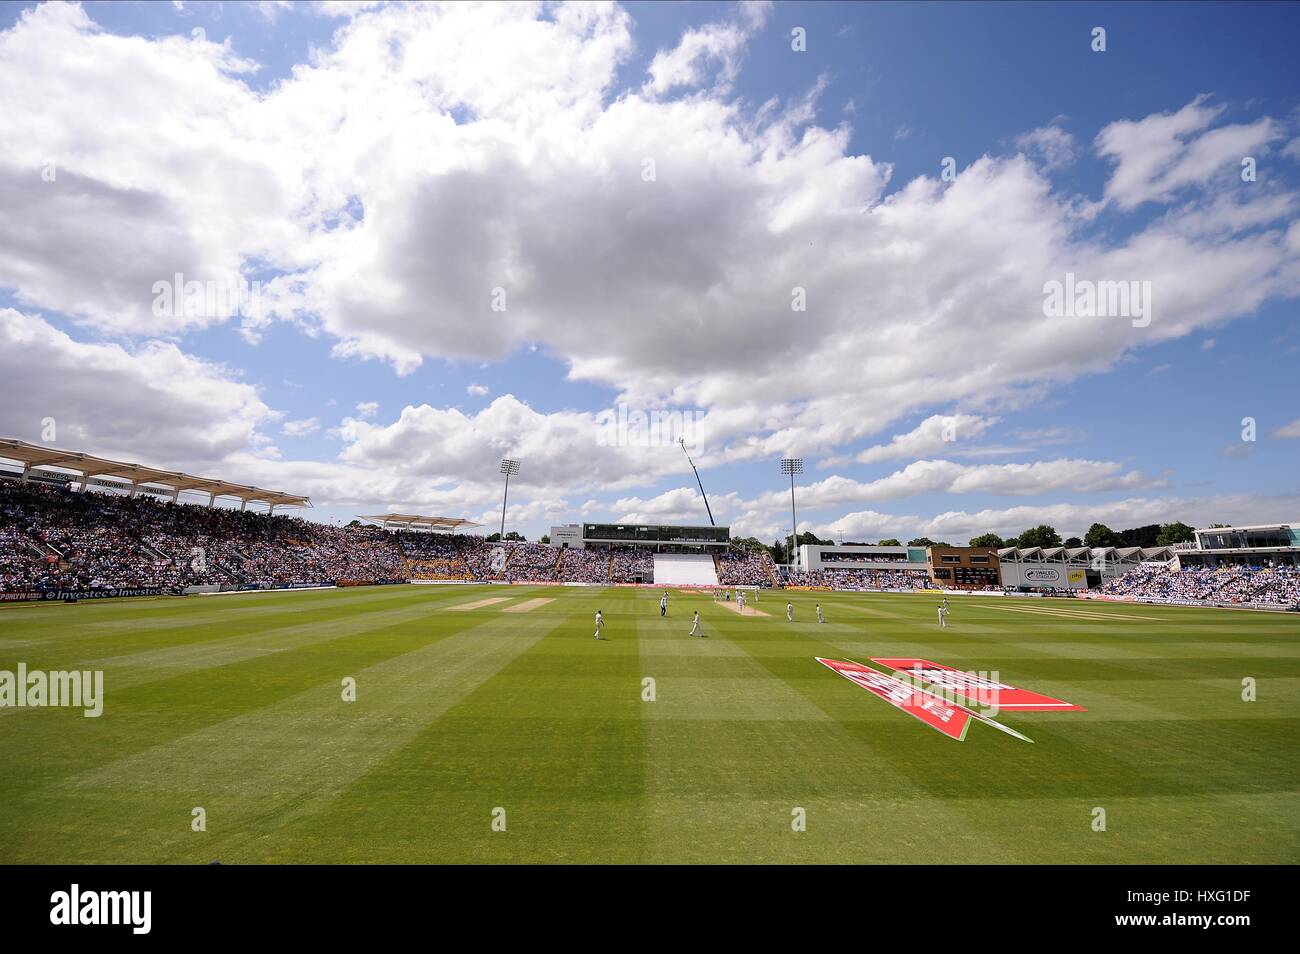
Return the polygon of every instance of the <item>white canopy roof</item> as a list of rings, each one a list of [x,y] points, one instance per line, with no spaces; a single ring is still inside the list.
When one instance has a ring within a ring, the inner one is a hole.
[[[21,465],[26,474],[34,467],[50,467],[74,472],[86,481],[95,478],[114,478],[127,481],[132,484],[166,488],[176,493],[194,491],[212,494],[216,497],[232,497],[245,502],[262,502],[272,506],[311,507],[310,499],[305,496],[275,491],[209,478],[197,477],[181,472],[156,468],[145,465],[112,460],[81,452],[74,452],[32,444],[21,440],[0,438],[0,460],[7,460]]]

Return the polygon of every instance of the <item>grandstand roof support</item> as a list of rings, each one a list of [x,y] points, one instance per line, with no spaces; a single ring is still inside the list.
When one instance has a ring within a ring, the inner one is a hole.
[[[0,459],[18,464],[21,468],[22,480],[28,480],[34,467],[53,468],[74,473],[78,479],[68,481],[76,492],[85,492],[93,479],[107,477],[130,482],[130,496],[136,497],[144,485],[172,490],[172,500],[177,501],[180,492],[209,492],[211,506],[216,496],[228,496],[244,500],[284,506],[311,507],[309,497],[208,478],[197,477],[177,471],[165,470],[145,465],[112,460],[81,452],[73,452],[8,438],[0,438]]]

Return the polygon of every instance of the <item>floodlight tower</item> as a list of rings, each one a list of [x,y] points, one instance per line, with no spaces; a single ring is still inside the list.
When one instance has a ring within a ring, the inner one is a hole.
[[[679,435],[678,442],[687,458],[697,479],[697,482],[709,516],[711,526],[716,526],[700,477],[692,459],[686,449],[685,438]]]
[[[788,561],[792,567],[795,562],[795,555],[797,544],[797,523],[795,507],[794,480],[795,475],[803,473],[803,460],[799,458],[782,458],[781,463],[781,473],[790,475],[791,492],[792,524],[791,546],[788,556]]]
[[[500,471],[505,477],[505,487],[503,495],[503,501],[500,536],[501,540],[504,541],[506,507],[508,496],[508,488],[510,476],[518,474],[520,469],[519,461],[507,458],[502,460],[500,466]]]

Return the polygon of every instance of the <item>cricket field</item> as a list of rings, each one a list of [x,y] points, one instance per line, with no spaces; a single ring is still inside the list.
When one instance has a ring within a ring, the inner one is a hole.
[[[0,863],[939,863],[1300,863],[1300,620],[1296,615],[1042,599],[954,598],[947,630],[937,627],[935,595],[766,592],[745,617],[705,595],[671,589],[668,617],[659,616],[660,589],[401,585],[330,590],[0,606],[0,671],[103,671],[102,713],[90,719],[76,707],[0,707]],[[963,670],[997,672],[1004,682],[1086,707],[1086,711],[1000,713],[998,720],[1033,740],[1031,744],[978,723],[955,742],[816,662],[818,656],[863,662],[875,657],[919,657]],[[706,639],[688,637],[691,614],[699,609]],[[605,616],[604,640],[592,639],[597,609]]]

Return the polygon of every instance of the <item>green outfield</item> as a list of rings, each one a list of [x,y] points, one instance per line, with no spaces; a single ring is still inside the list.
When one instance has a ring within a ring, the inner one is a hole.
[[[0,670],[103,670],[106,696],[99,719],[75,709],[0,708],[0,863],[516,862],[1300,863],[1300,618],[1288,615],[1047,600],[954,599],[948,630],[938,629],[933,595],[794,593],[795,622],[784,619],[785,594],[769,593],[755,606],[771,616],[741,617],[705,597],[671,591],[669,617],[659,619],[657,589],[620,588],[395,586],[294,593],[0,606]],[[946,738],[815,662],[815,655],[862,661],[873,656],[917,656],[966,670],[998,670],[1004,681],[1087,707],[1088,712],[1002,713],[1000,720],[1035,740],[1030,745],[977,723],[961,743]],[[707,640],[686,637],[694,609],[701,611]],[[593,641],[593,613],[606,614],[605,641]],[[1245,678],[1257,680],[1257,702],[1242,701]],[[342,700],[344,678],[356,679],[357,701]],[[194,808],[205,809],[206,832],[192,831]],[[791,830],[796,807],[805,810],[806,831]],[[1106,831],[1093,831],[1096,808],[1105,810]],[[820,599],[828,622],[817,625],[812,606]]]

